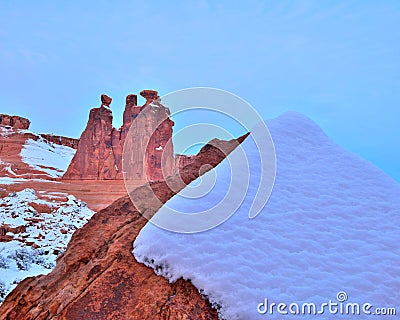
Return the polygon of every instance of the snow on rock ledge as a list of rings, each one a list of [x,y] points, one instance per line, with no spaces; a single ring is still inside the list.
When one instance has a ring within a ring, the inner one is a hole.
[[[188,279],[213,302],[220,307],[220,319],[284,319],[276,311],[273,315],[257,313],[257,306],[267,297],[270,303],[326,303],[330,300],[337,302],[336,295],[340,290],[348,293],[348,302],[370,303],[375,307],[398,307],[400,280],[399,276],[400,254],[400,185],[366,161],[348,152],[330,140],[315,123],[298,113],[288,113],[268,123],[277,153],[277,174],[275,186],[270,199],[263,211],[253,220],[247,219],[248,209],[256,192],[252,183],[243,204],[231,218],[217,228],[197,234],[179,234],[162,230],[149,223],[144,227],[135,241],[133,253],[138,261],[153,267],[155,271],[173,281],[181,277]],[[199,199],[186,199],[176,196],[167,204],[184,212],[192,212],[194,207],[201,211],[219,200],[230,180],[228,163],[226,159],[216,169],[218,178],[215,187],[210,193]],[[250,161],[251,181],[257,181],[257,154],[256,147],[250,138],[242,144]],[[347,315],[345,319],[359,319],[364,317]],[[336,318],[325,311],[324,319]]]

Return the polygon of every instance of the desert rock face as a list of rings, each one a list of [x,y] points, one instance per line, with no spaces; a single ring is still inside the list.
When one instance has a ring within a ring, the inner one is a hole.
[[[0,125],[7,126],[9,126],[15,129],[29,129],[30,123],[31,122],[27,119],[22,117],[16,116],[12,116],[4,114],[0,114]]]
[[[145,107],[146,106],[150,104],[154,101],[158,99],[159,99],[158,92],[153,90],[144,90],[140,92],[140,95],[146,99]]]
[[[38,167],[34,169],[22,159],[21,152],[29,140],[38,141],[42,140],[51,147],[52,144],[58,144],[76,149],[80,140],[67,137],[48,134],[42,134],[38,135],[27,131],[13,128],[7,125],[0,125],[0,178],[13,179],[19,180],[17,183],[11,182],[4,184],[0,180],[0,197],[5,197],[11,192],[17,192],[29,188],[43,192],[64,192],[68,194],[72,194],[87,203],[92,210],[97,211],[105,208],[113,202],[126,194],[126,192],[123,180],[69,180],[57,181],[60,179],[51,177],[43,170]]]
[[[135,122],[131,129],[128,141],[126,136],[124,136],[125,146],[125,166],[124,171],[128,172],[129,179],[138,180],[145,178],[148,180],[163,180],[168,176],[172,175],[175,162],[172,140],[172,130],[174,123],[169,117],[170,114],[169,109],[160,104],[151,104],[143,108],[139,114],[135,117]]]
[[[112,111],[103,105],[98,108],[94,108],[90,111],[89,120],[86,127],[81,136],[78,145],[77,151],[67,171],[64,175],[64,179],[90,179],[95,180],[99,179],[103,180],[116,178],[117,170],[115,166],[115,158],[113,152],[111,139],[114,128],[112,126]]]
[[[78,143],[79,143],[79,139],[71,138],[57,135],[47,134],[40,134],[40,136],[50,142],[61,145],[77,149]]]
[[[175,157],[174,173],[177,173],[182,169],[193,161],[194,157],[193,155],[176,154]]]
[[[234,148],[245,139],[247,134],[237,140],[225,141],[213,140],[191,159],[190,163],[181,169],[178,175],[170,176],[166,181],[155,181],[136,189],[132,193],[137,200],[135,209],[128,196],[121,198],[108,207],[95,214],[85,226],[75,232],[66,250],[59,258],[55,269],[49,275],[28,278],[21,282],[17,287],[6,299],[0,309],[0,319],[152,319],[218,319],[217,313],[190,282],[181,279],[172,284],[162,277],[156,276],[153,270],[137,262],[132,255],[132,244],[141,229],[147,222],[141,213],[151,216],[160,208],[159,201],[149,201],[154,193],[163,204],[187,184],[222,161]],[[175,192],[170,189],[169,185],[174,187]]]
[[[102,105],[90,111],[89,120],[86,127],[79,140],[77,151],[68,169],[63,178],[67,180],[79,179],[92,180],[108,180],[123,179],[122,170],[122,154],[127,135],[131,125],[135,120],[134,133],[132,137],[135,148],[131,158],[133,166],[137,173],[136,177],[137,181],[154,180],[160,180],[167,176],[172,174],[175,161],[171,139],[173,123],[169,118],[169,109],[158,103],[153,105],[154,100],[159,98],[157,92],[152,90],[145,90],[140,93],[146,100],[145,106],[137,106],[137,96],[133,94],[127,96],[123,119],[123,124],[119,130],[112,127],[112,112],[109,106],[113,99],[103,94],[101,98]],[[164,177],[161,167],[161,158],[165,159],[164,164]],[[139,159],[144,153],[146,158]]]

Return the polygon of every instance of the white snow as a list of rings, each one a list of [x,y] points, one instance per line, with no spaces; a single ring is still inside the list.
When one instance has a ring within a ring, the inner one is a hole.
[[[155,150],[159,151],[163,150],[163,147],[161,145],[157,147],[156,146]]]
[[[14,240],[7,242],[0,242],[0,302],[20,281],[29,276],[49,273],[55,265],[56,258],[66,247],[74,231],[84,225],[94,213],[85,203],[66,193],[49,193],[49,200],[45,200],[42,196],[47,196],[46,192],[40,192],[42,198],[39,198],[33,189],[25,189],[19,192],[14,192],[5,197],[0,199],[0,226],[8,225],[12,227],[26,226],[26,232],[14,234]],[[46,205],[52,209],[51,213],[37,212],[29,203]],[[27,242],[35,243],[39,248],[35,249],[28,245]],[[56,202],[53,198],[58,198]]]
[[[4,137],[8,137],[9,135],[13,133],[13,129],[9,126],[6,126],[0,125],[0,135]]]
[[[21,183],[25,182],[30,181],[29,179],[19,178],[3,177],[0,177],[0,185],[9,185],[14,184]]]
[[[69,147],[48,142],[42,138],[41,138],[36,141],[29,138],[21,151],[22,160],[36,170],[42,171],[46,173],[51,177],[61,177],[65,173],[76,151],[75,149]]]
[[[0,185],[6,185],[17,184],[27,182],[48,182],[48,180],[40,178],[41,179],[32,179],[18,178],[4,177],[0,177]],[[52,183],[62,183],[59,181],[52,181]],[[21,176],[25,176],[23,175],[18,175]]]
[[[274,315],[257,313],[257,306],[267,298],[269,302],[291,304],[337,302],[336,293],[346,291],[349,303],[371,303],[373,311],[377,307],[397,307],[400,299],[400,185],[368,162],[348,152],[333,142],[309,119],[296,113],[288,113],[268,123],[277,153],[277,174],[275,186],[269,201],[260,214],[253,220],[248,219],[248,212],[256,192],[259,164],[255,143],[249,138],[242,144],[249,159],[251,178],[247,195],[238,211],[224,223],[216,228],[196,234],[181,234],[163,230],[149,223],[141,231],[134,244],[133,252],[137,260],[154,268],[156,273],[165,276],[172,282],[181,277],[189,280],[216,305],[220,306],[220,319],[273,319],[314,318],[310,316],[279,315],[275,308]],[[221,200],[230,181],[230,170],[226,159],[215,169],[217,178],[213,190],[199,199],[176,196],[166,204],[183,212],[204,211]],[[332,315],[326,312],[316,318],[325,319],[338,318],[355,319],[367,319],[372,317],[363,314],[354,316]],[[162,207],[157,215],[162,214]]]
[[[28,130],[24,129],[16,129],[9,126],[0,125],[0,136],[7,137],[15,133],[21,134],[32,133]]]

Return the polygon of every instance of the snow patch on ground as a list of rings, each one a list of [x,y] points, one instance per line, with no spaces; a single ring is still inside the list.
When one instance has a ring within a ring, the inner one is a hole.
[[[39,192],[40,196],[32,189],[25,189],[19,192],[10,193],[7,197],[0,199],[0,227],[19,227],[24,226],[25,232],[15,234],[8,232],[7,236],[11,237],[8,242],[0,242],[0,302],[20,281],[29,276],[49,273],[55,265],[56,257],[64,251],[74,231],[83,226],[91,217],[94,213],[85,203],[66,193],[53,193]],[[48,208],[51,210],[40,210],[40,205]],[[39,209],[34,209],[35,203]],[[43,212],[50,211],[50,213]]]
[[[75,149],[65,146],[51,143],[42,138],[41,138],[36,141],[29,138],[21,151],[22,160],[36,170],[45,172],[51,177],[55,178],[60,177],[65,173],[76,151]]]
[[[4,177],[0,177],[0,185],[6,185],[17,184],[27,182],[47,182],[50,180],[42,179],[32,179],[18,178]],[[56,181],[52,181],[52,183],[60,183],[62,182]]]
[[[162,230],[149,223],[141,231],[134,244],[133,253],[137,260],[154,268],[155,272],[173,281],[181,277],[188,279],[215,304],[219,306],[221,319],[290,319],[296,316],[274,314],[258,314],[257,306],[268,298],[269,303],[313,303],[320,305],[329,301],[338,302],[335,295],[344,290],[348,296],[347,302],[370,303],[373,311],[377,307],[397,307],[400,300],[400,185],[368,162],[348,152],[334,143],[310,119],[295,113],[288,113],[268,123],[277,153],[277,174],[275,186],[270,199],[263,211],[254,220],[249,220],[247,214],[256,192],[259,164],[257,149],[253,141],[246,138],[243,146],[250,160],[251,180],[247,196],[238,211],[223,224],[211,230],[196,234],[179,234]],[[217,180],[214,189],[201,199],[185,199],[177,195],[168,202],[169,206],[184,212],[202,211],[221,200],[230,180],[230,172],[227,159],[216,168]],[[345,315],[346,319],[370,319],[368,315]],[[326,312],[320,317],[325,319],[338,318]]]
[[[21,183],[30,181],[29,179],[19,178],[4,177],[0,177],[0,185],[8,185]]]

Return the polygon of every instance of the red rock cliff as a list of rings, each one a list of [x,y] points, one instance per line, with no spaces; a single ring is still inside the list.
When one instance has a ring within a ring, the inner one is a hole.
[[[56,144],[70,147],[76,149],[77,149],[78,143],[79,143],[79,139],[71,138],[57,135],[49,134],[40,134],[40,136],[48,141],[49,141]]]
[[[15,129],[29,129],[30,123],[31,122],[27,119],[19,116],[12,116],[4,114],[0,114],[0,125],[9,126],[13,127]]]
[[[174,156],[172,142],[168,143],[171,139],[173,122],[169,118],[169,109],[154,100],[159,99],[157,91],[145,90],[140,93],[146,100],[145,106],[137,106],[137,96],[133,94],[127,96],[125,110],[123,116],[123,124],[119,130],[112,127],[112,112],[109,106],[113,99],[103,94],[101,98],[102,104],[99,108],[95,108],[90,111],[89,120],[86,127],[79,140],[77,151],[63,179],[106,180],[123,179],[122,168],[122,154],[126,138],[133,121],[136,120],[134,134],[132,138],[135,146],[131,164],[136,169],[138,181],[151,180],[162,180],[163,176],[161,162],[164,158],[164,176],[172,175],[174,163]],[[145,159],[139,159],[141,154],[145,154]],[[148,140],[148,144],[143,142]]]

